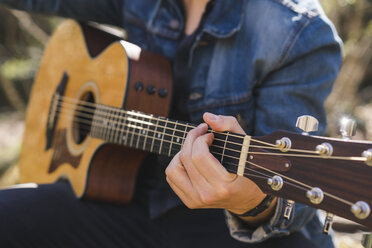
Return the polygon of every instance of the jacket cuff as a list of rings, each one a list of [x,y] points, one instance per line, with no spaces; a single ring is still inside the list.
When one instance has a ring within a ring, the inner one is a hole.
[[[256,228],[252,228],[242,220],[229,212],[225,210],[226,219],[229,230],[232,237],[240,241],[248,243],[256,243],[261,242],[269,238],[274,237],[289,235],[291,232],[299,230],[314,216],[316,210],[304,205],[296,203],[293,208],[289,219],[284,218],[285,207],[287,204],[287,200],[278,197],[276,208],[274,214],[269,221]]]

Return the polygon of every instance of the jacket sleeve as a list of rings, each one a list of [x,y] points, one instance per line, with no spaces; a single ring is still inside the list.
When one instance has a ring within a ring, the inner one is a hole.
[[[0,0],[0,4],[4,4],[12,8],[25,11],[44,14],[61,16],[62,17],[72,18],[81,21],[93,21],[108,24],[119,26],[123,26],[123,12],[124,0]]]
[[[301,115],[311,115],[317,118],[320,122],[318,135],[324,133],[326,126],[326,116],[324,106],[324,102],[331,90],[340,68],[342,59],[341,50],[341,41],[334,30],[332,24],[327,23],[327,19],[318,16],[311,18],[303,29],[293,41],[289,49],[282,54],[281,63],[266,76],[264,80],[257,85],[255,92],[256,100],[256,109],[254,121],[254,135],[264,135],[279,129],[297,131],[295,125],[297,117]],[[283,214],[286,203],[286,199],[278,199],[275,214],[269,221],[254,229],[250,228],[240,219],[227,212],[227,220],[232,236],[237,239],[248,243],[260,242],[271,237],[286,235],[304,228],[313,218],[317,218],[315,214],[316,210],[308,206],[296,203],[289,219],[284,219]]]

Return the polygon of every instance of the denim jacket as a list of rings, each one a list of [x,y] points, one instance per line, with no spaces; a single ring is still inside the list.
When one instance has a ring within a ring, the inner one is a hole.
[[[307,114],[316,117],[320,123],[318,134],[322,134],[326,127],[326,118],[323,104],[330,91],[340,68],[341,60],[341,42],[333,27],[316,0],[217,0],[190,52],[190,91],[187,106],[192,122],[197,123],[202,122],[202,114],[207,111],[218,114],[235,116],[248,134],[255,135],[264,135],[279,129],[296,131],[295,124],[297,116]],[[128,40],[146,49],[162,54],[172,59],[183,31],[185,22],[179,1],[173,0],[0,0],[0,2],[19,9],[69,17],[83,21],[94,21],[123,27],[127,31]],[[333,247],[330,237],[321,234],[319,221],[314,209],[301,204],[296,204],[289,220],[282,218],[286,200],[278,199],[275,215],[268,221],[253,231],[238,219],[227,212],[227,218],[231,234],[237,239],[247,242],[258,242],[274,236],[286,235],[299,229],[321,247]]]

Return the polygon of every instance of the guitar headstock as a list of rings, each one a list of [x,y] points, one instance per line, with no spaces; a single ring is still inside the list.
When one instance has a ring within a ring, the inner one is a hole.
[[[329,231],[333,214],[352,220],[372,229],[372,216],[371,212],[372,202],[372,142],[358,141],[353,141],[349,139],[355,129],[355,125],[351,122],[345,122],[342,128],[343,138],[338,139],[314,136],[308,134],[316,124],[310,119],[299,121],[300,123],[308,128],[301,134],[284,131],[277,131],[269,135],[260,137],[251,137],[244,175],[257,183],[264,192],[305,204],[315,208],[322,209],[332,214],[328,215],[328,222],[325,227],[325,232]],[[286,211],[291,212],[290,203]]]

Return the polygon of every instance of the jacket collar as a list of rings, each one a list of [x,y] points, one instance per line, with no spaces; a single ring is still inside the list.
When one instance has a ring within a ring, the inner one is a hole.
[[[214,6],[205,23],[203,30],[205,32],[219,38],[224,38],[228,37],[232,35],[236,32],[240,30],[243,21],[243,17],[245,10],[245,0],[216,0]]]
[[[246,0],[215,0],[215,4],[205,23],[202,31],[216,37],[221,38],[229,37],[239,30],[243,21],[243,16],[245,12]],[[182,0],[167,0],[172,4],[179,8],[182,3]],[[178,9],[178,13],[181,18],[182,15],[182,10]]]

